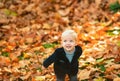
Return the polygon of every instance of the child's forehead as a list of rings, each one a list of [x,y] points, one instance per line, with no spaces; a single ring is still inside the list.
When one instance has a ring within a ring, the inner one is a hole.
[[[72,30],[68,30],[64,32],[63,31],[61,38],[61,39],[65,38],[63,39],[70,37],[76,39],[77,37],[77,33],[76,33]]]
[[[62,35],[73,35],[75,33],[73,32],[66,32],[68,31],[64,32],[63,31]]]
[[[68,33],[61,35],[64,37],[69,36],[73,36],[73,34]]]
[[[71,37],[69,36],[74,37],[76,36],[72,33],[65,33],[61,35],[63,36],[61,37]]]

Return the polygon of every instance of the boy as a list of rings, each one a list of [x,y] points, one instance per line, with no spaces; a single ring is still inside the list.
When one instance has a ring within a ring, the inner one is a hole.
[[[66,74],[69,76],[70,81],[77,81],[78,66],[79,66],[78,60],[82,53],[82,48],[80,46],[76,45],[77,43],[77,34],[72,30],[67,30],[63,32],[61,38],[61,43],[62,47],[61,48],[57,48],[54,53],[47,58],[43,63],[43,65],[46,69],[50,64],[54,63],[54,69],[57,80],[58,81],[64,81]]]

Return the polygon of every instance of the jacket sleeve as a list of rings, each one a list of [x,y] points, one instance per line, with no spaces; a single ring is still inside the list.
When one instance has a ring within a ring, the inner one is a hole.
[[[46,68],[54,62],[56,58],[56,51],[46,59],[44,60],[43,65],[45,68]]]
[[[80,50],[80,57],[82,55],[83,51],[81,47],[80,46],[79,52]]]
[[[79,46],[77,46],[78,57],[80,57],[81,56],[83,51],[81,47]]]

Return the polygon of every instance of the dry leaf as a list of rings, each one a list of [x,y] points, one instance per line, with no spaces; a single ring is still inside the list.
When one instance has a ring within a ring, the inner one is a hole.
[[[120,78],[116,78],[112,81],[120,81]]]
[[[81,79],[79,80],[84,80],[90,78],[90,75],[91,71],[86,69],[82,70],[81,70],[78,77]]]
[[[45,76],[35,76],[35,80],[38,81],[45,81]]]

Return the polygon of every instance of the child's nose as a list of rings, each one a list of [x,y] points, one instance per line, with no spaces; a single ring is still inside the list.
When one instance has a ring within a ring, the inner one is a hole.
[[[68,44],[70,44],[69,40],[67,43]]]

